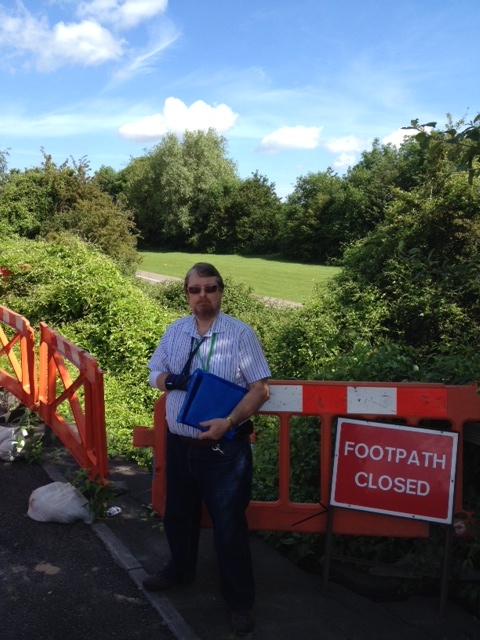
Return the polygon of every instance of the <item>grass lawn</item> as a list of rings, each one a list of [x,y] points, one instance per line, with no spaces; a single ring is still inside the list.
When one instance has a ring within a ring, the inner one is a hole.
[[[265,257],[243,257],[235,255],[221,255],[199,254],[176,252],[160,252],[140,251],[141,261],[138,270],[182,278],[193,264],[201,261],[213,263],[224,277],[229,276],[234,280],[251,286],[255,294],[302,303],[311,297],[317,288],[322,288],[336,274],[340,272],[340,268],[286,262]]]

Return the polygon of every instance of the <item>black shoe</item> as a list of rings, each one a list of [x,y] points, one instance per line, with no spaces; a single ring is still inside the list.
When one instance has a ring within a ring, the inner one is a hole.
[[[231,611],[230,616],[231,627],[236,637],[242,637],[249,633],[253,632],[255,624],[253,610],[249,610],[235,611]]]
[[[167,589],[175,585],[184,584],[188,584],[193,582],[193,578],[188,580],[171,580],[165,576],[163,572],[159,571],[156,575],[145,578],[142,583],[144,588],[148,591],[162,591]]]
[[[155,576],[149,576],[143,580],[143,587],[148,591],[161,591],[169,588],[175,584],[179,584],[173,581],[166,578],[162,572],[158,572]]]

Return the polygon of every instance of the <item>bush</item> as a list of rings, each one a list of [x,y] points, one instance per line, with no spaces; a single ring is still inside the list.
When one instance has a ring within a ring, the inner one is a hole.
[[[51,157],[45,154],[43,165],[22,172],[15,170],[2,175],[0,195],[0,228],[26,238],[33,239],[67,231],[99,248],[116,261],[119,266],[127,273],[133,273],[139,260],[136,251],[137,234],[133,220],[133,214],[125,207],[124,198],[119,197],[115,199],[101,189],[99,182],[89,177],[89,164],[84,158],[79,162],[72,161],[72,167],[66,162],[59,166],[52,162]],[[0,170],[2,159],[0,151]]]

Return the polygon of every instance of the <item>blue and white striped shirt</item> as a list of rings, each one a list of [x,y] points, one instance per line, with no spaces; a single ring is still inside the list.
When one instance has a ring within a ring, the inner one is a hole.
[[[205,338],[193,359],[190,372],[198,368],[207,369],[212,373],[246,388],[251,383],[272,376],[257,336],[252,328],[245,323],[220,311],[217,317],[207,333]],[[159,373],[173,373],[180,374],[189,356],[193,338],[200,340],[194,316],[187,316],[176,321],[169,326],[160,341],[148,364],[151,385],[155,387],[155,379]],[[175,433],[192,437],[198,437],[198,429],[177,422],[177,417],[185,397],[185,391],[169,391],[166,400],[166,415],[170,430]]]

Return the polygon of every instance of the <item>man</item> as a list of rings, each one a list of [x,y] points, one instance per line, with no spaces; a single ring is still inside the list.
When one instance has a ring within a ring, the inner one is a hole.
[[[148,364],[151,386],[167,392],[166,415],[168,426],[166,460],[167,491],[164,526],[172,558],[159,573],[146,579],[143,586],[149,591],[164,590],[174,584],[192,582],[195,577],[200,529],[201,505],[203,499],[213,524],[215,546],[219,568],[222,594],[229,608],[232,628],[239,636],[252,631],[254,626],[253,608],[255,589],[245,511],[250,500],[252,477],[252,455],[249,437],[252,429],[250,419],[269,397],[268,379],[270,371],[258,340],[250,326],[220,311],[224,285],[218,270],[209,263],[196,263],[185,276],[184,289],[192,315],[178,320],[168,327]],[[204,431],[176,422],[185,397],[186,385],[191,374],[197,367],[249,389],[228,416],[222,415],[200,423]],[[236,429],[234,440],[223,438],[230,429]]]

